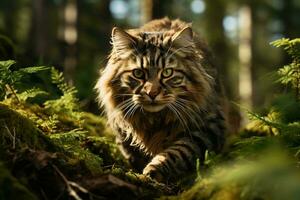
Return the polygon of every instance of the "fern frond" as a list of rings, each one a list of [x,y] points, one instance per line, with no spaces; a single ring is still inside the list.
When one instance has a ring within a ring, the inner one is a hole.
[[[44,66],[40,66],[24,68],[18,70],[12,71],[10,68],[17,62],[13,60],[8,60],[6,61],[0,61],[0,91],[2,91],[0,95],[1,99],[2,98],[6,95],[4,94],[7,93],[12,92],[15,97],[18,101],[19,102],[16,92],[14,88],[15,84],[19,82],[26,74],[30,74],[49,69],[49,68]]]
[[[63,94],[60,99],[56,100],[53,100],[45,102],[46,107],[50,107],[50,104],[55,107],[59,109],[59,107],[63,110],[72,111],[77,109],[78,107],[78,100],[75,95],[76,95],[77,91],[75,87],[71,86],[70,86],[66,83],[62,72],[60,72],[53,67],[51,69],[51,75],[52,83],[57,85],[57,86],[61,91]]]
[[[76,110],[77,110],[78,106],[77,101],[76,103],[74,96],[73,98],[72,94],[65,94],[58,99],[53,100],[49,100],[44,103],[45,107],[48,109],[54,110],[56,112],[66,112],[64,113],[72,112]]]
[[[53,67],[51,69],[51,75],[52,83],[58,85],[56,86],[60,89],[63,94],[69,93],[69,94],[71,93],[75,95],[77,92],[76,88],[72,86],[69,86],[66,82],[64,78],[63,73],[58,71],[58,70]]]
[[[70,86],[66,83],[62,73],[57,70],[53,67],[51,69],[51,75],[52,83],[57,85],[57,86],[63,94],[59,99],[51,100],[49,100],[44,103],[45,107],[50,113],[59,115],[59,119],[62,121],[72,121],[72,123],[76,122],[76,126],[81,126],[83,123],[82,113],[79,110],[79,102],[75,95],[76,95],[77,91],[75,87],[71,86]]]
[[[13,60],[8,60],[6,61],[0,61],[0,86],[4,91],[7,84],[12,85],[15,81],[19,79],[19,77],[13,76],[13,74],[11,70],[10,71],[11,66],[12,66],[17,62]]]
[[[57,85],[57,86],[61,91],[63,94],[60,98],[60,99],[46,101],[44,104],[46,108],[55,110],[57,112],[63,111],[64,112],[72,112],[76,110],[78,110],[78,99],[74,95],[78,92],[77,91],[74,86],[69,86],[65,81],[62,73],[55,69],[56,68],[51,68],[51,75],[52,83]]]
[[[27,90],[21,93],[22,94],[17,94],[17,95],[20,100],[25,102],[28,98],[33,98],[39,95],[48,95],[48,93],[38,88],[34,88]]]
[[[31,74],[32,73],[36,73],[42,71],[48,70],[50,68],[46,66],[33,66],[35,67],[30,67],[19,69],[18,72],[23,73]]]
[[[17,61],[11,60],[7,60],[5,61],[0,61],[0,71],[4,70],[2,69],[8,69],[6,70],[10,69],[11,66],[17,63],[15,62]]]

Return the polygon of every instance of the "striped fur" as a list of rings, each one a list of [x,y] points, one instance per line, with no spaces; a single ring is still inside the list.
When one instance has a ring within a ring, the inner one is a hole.
[[[112,42],[113,48],[107,64],[100,77],[95,87],[98,93],[98,99],[106,112],[109,124],[115,132],[117,137],[117,142],[126,158],[137,168],[143,165],[143,174],[148,175],[160,181],[165,181],[171,178],[179,177],[195,168],[196,158],[203,160],[206,150],[220,151],[224,143],[225,126],[221,103],[222,98],[220,86],[218,83],[216,71],[205,43],[192,31],[190,24],[177,20],[164,19],[155,20],[138,29],[124,31],[118,28],[114,28],[112,34]]]

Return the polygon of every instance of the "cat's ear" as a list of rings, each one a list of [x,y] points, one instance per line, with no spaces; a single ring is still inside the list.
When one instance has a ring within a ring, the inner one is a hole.
[[[121,29],[117,27],[114,27],[112,31],[112,37],[111,35],[112,43],[113,47],[115,51],[120,58],[125,58],[129,56],[133,51],[136,44],[136,42],[135,38],[128,33]]]
[[[185,47],[190,46],[193,44],[193,32],[190,26],[184,28],[183,29],[176,33],[172,36],[172,40],[173,46],[181,47]]]

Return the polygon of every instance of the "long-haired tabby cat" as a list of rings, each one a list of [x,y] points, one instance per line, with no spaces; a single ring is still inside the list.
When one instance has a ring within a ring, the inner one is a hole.
[[[149,22],[140,28],[125,31],[118,28],[112,29],[112,50],[108,62],[95,87],[99,94],[98,99],[104,107],[108,118],[108,122],[116,134],[117,141],[124,156],[137,168],[142,166],[144,174],[161,181],[166,181],[170,178],[177,178],[195,168],[196,159],[204,160],[205,150],[220,151],[224,143],[225,122],[221,105],[222,95],[215,68],[205,44],[192,30],[191,25],[182,21],[165,18]]]

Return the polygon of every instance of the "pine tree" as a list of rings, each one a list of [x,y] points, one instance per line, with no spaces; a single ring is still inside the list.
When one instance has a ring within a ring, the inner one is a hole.
[[[280,77],[278,81],[283,84],[286,85],[290,85],[295,91],[296,97],[298,101],[300,98],[300,38],[294,39],[292,40],[284,38],[283,39],[277,40],[271,43],[273,46],[277,47],[281,47],[291,56],[292,60],[293,61],[289,64],[284,66],[278,70],[278,73]]]
[[[256,113],[250,112],[248,111],[250,118],[253,121],[247,126],[246,130],[251,133],[271,135],[278,135],[282,140],[286,142],[287,146],[293,146],[293,148],[300,149],[300,143],[299,139],[300,129],[300,118],[299,114],[300,104],[299,99],[300,101],[300,38],[294,39],[293,40],[282,38],[284,39],[276,40],[270,44],[274,46],[283,48],[286,53],[291,57],[291,63],[279,68],[277,72],[279,76],[277,82],[290,87],[293,92],[295,93],[295,97],[284,95],[279,96],[275,99],[275,103],[266,116],[262,116]]]

